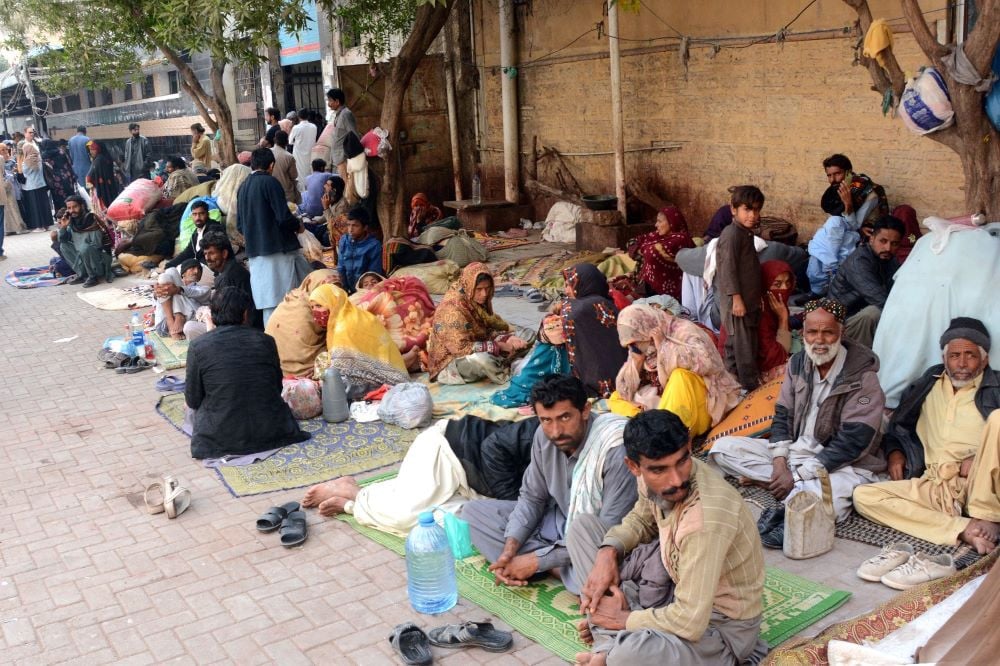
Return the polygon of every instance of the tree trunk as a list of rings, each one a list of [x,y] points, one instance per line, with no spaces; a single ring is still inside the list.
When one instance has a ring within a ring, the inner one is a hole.
[[[965,213],[984,212],[990,221],[1000,220],[1000,198],[996,194],[1000,185],[1000,135],[989,122],[983,107],[984,95],[972,86],[956,81],[944,65],[943,60],[950,48],[940,44],[928,25],[917,0],[901,0],[902,9],[914,38],[928,60],[939,72],[947,85],[954,113],[954,124],[945,129],[930,133],[926,137],[951,149],[958,154],[962,164],[965,184]],[[978,0],[979,14],[974,28],[960,47],[978,73],[988,75],[1000,32],[1000,0]],[[869,70],[876,91],[884,94],[887,88],[893,88],[898,104],[900,67],[890,48],[885,54],[887,62],[885,71],[873,60],[861,58]],[[873,19],[866,0],[842,0],[858,12],[860,29],[864,34]]]
[[[418,8],[412,29],[396,57],[392,59],[388,68],[380,120],[381,127],[387,131],[394,153],[387,156],[378,205],[378,211],[384,239],[405,234],[406,217],[405,212],[405,185],[404,158],[401,153],[399,133],[404,98],[410,82],[423,57],[445,24],[455,0],[449,0],[445,6],[424,4]]]
[[[219,148],[220,158],[224,166],[228,166],[237,163],[237,157],[232,112],[229,106],[224,87],[223,78],[225,63],[218,63],[213,60],[211,71],[211,76],[215,106],[215,118],[218,126],[221,130],[221,144]]]

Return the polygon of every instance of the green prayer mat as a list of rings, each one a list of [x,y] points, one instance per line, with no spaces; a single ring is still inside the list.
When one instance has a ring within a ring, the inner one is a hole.
[[[558,579],[549,577],[521,588],[496,586],[483,556],[478,555],[456,562],[456,574],[459,593],[559,657],[572,662],[576,654],[589,648],[578,640],[575,624],[582,617],[576,597],[568,592]],[[849,592],[835,590],[776,568],[767,567],[763,596],[764,607],[761,634],[771,649],[835,610],[851,597]],[[353,516],[341,514],[336,517],[361,534],[400,555],[405,555],[405,542],[403,538],[358,524]],[[359,482],[363,485],[393,477],[395,471]]]
[[[304,487],[341,476],[358,474],[400,462],[419,431],[404,429],[381,422],[361,423],[351,420],[340,423],[327,423],[321,418],[299,421],[300,428],[312,435],[311,440],[283,447],[266,459],[243,466],[219,465],[215,470],[226,488],[236,497]],[[184,396],[180,393],[165,395],[156,406],[157,412],[181,432],[184,419]]]
[[[153,345],[156,363],[167,370],[172,370],[182,368],[186,366],[186,360],[189,342],[186,340],[176,340],[168,336],[164,338],[154,331],[148,331],[147,336]]]

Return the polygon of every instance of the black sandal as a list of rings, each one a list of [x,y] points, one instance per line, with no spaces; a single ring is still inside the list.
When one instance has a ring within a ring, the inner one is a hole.
[[[302,544],[307,538],[307,525],[305,513],[300,510],[290,512],[286,518],[281,522],[279,530],[281,544],[286,547],[292,547]]]
[[[431,629],[428,633],[428,637],[431,644],[437,647],[446,648],[478,647],[491,652],[504,652],[510,649],[513,643],[513,635],[509,632],[496,630],[491,622],[485,621],[480,622],[468,621],[461,624],[452,624]]]
[[[393,630],[388,639],[394,650],[402,658],[403,664],[414,665],[422,665],[431,664],[433,660],[427,634],[411,621],[397,625]]]
[[[276,506],[269,509],[257,519],[256,526],[258,531],[266,533],[276,530],[281,526],[283,520],[291,513],[300,509],[300,503],[293,501],[280,506]]]

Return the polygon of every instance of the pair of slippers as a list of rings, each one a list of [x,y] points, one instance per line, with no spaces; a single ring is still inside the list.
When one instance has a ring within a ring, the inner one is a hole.
[[[460,624],[452,624],[434,628],[426,633],[414,623],[408,622],[396,626],[388,639],[394,650],[402,659],[404,664],[417,665],[431,664],[434,660],[429,646],[451,649],[469,647],[478,647],[491,652],[504,652],[510,649],[513,643],[512,633],[495,629],[492,623],[487,621],[476,622],[468,621]]]
[[[292,547],[302,544],[307,538],[307,530],[306,515],[301,509],[299,502],[292,501],[280,506],[271,507],[259,517],[256,523],[257,530],[263,533],[269,533],[276,530],[279,532],[281,544],[286,547]]]
[[[148,361],[140,357],[131,357],[126,361],[114,370],[118,374],[133,374],[153,367],[155,364]]]
[[[144,500],[148,513],[153,515],[165,512],[168,518],[174,519],[188,509],[191,503],[191,492],[182,485],[179,480],[171,476],[165,476],[159,480],[148,485],[144,492]]]

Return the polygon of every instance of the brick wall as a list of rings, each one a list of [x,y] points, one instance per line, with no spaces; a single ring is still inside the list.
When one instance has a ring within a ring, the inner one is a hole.
[[[826,183],[820,161],[831,152],[843,152],[851,158],[857,171],[866,173],[885,186],[891,204],[911,203],[920,215],[951,215],[963,213],[963,180],[960,162],[950,150],[908,132],[898,119],[883,118],[866,69],[851,66],[855,37],[840,36],[735,49],[691,48],[686,77],[676,50],[659,50],[654,42],[623,42],[623,89],[626,148],[653,146],[653,142],[680,142],[682,149],[670,152],[629,153],[626,160],[628,182],[642,181],[683,208],[694,231],[703,230],[712,212],[728,200],[727,186],[749,182],[760,186],[768,198],[764,213],[793,220],[805,239],[826,219],[818,204]],[[609,62],[607,40],[591,35],[560,55],[564,62],[518,69],[522,151],[530,150],[532,138],[567,153],[611,150]],[[495,0],[482,0],[477,8],[482,23],[475,40],[487,67],[483,70],[484,166],[487,193],[502,194],[502,134],[498,48]],[[519,43],[522,63],[560,48],[601,17],[569,0],[553,0],[520,19]],[[716,28],[699,12],[698,34],[744,34],[775,29],[794,16],[802,2],[717,1]],[[570,170],[588,193],[613,192],[613,162],[610,156],[566,157]],[[815,29],[850,24],[851,13],[839,2],[818,3],[793,29]],[[671,32],[643,11],[622,21],[622,37],[647,37]],[[904,70],[914,72],[924,61],[909,33],[896,33],[895,50]],[[671,17],[669,7],[688,4],[649,0],[645,4],[686,33],[685,15]],[[539,163],[539,180],[555,186],[552,160]],[[880,4],[889,18],[898,15],[898,3],[873,3],[877,17]],[[732,25],[737,5],[747,26]],[[522,171],[529,158],[522,155]]]

